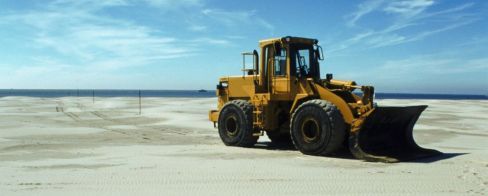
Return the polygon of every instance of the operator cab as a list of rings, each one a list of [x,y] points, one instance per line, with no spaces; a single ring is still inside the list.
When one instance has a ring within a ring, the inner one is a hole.
[[[289,57],[290,75],[299,78],[320,78],[319,60],[323,60],[323,55],[322,48],[317,44],[319,40],[313,39],[287,36],[286,37],[270,39],[261,41],[260,44],[261,48],[270,48],[271,45],[274,52],[274,76],[283,76],[287,75],[286,70],[287,62],[287,57]],[[264,60],[265,64],[270,61]]]
[[[298,91],[297,82],[300,81],[306,81],[302,79],[310,78],[319,83],[320,77],[319,60],[323,59],[322,48],[317,44],[319,40],[313,39],[287,36],[285,37],[269,39],[260,41],[259,45],[261,50],[261,57],[258,64],[257,52],[253,52],[255,61],[253,73],[256,81],[256,92],[263,93],[270,93],[279,97],[284,100],[289,100],[293,99],[293,92]]]

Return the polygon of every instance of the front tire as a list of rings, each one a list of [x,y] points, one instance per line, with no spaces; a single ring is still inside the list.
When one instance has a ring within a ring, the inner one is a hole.
[[[252,105],[248,102],[244,100],[233,100],[224,105],[219,115],[218,124],[218,128],[220,137],[224,144],[228,146],[234,146],[249,147],[254,145],[258,141],[258,136],[253,136]]]
[[[342,147],[345,137],[345,124],[342,115],[335,105],[324,100],[317,99],[304,102],[298,107],[292,115],[290,128],[290,132],[293,143],[298,150],[305,154],[314,155],[328,155],[335,152]]]

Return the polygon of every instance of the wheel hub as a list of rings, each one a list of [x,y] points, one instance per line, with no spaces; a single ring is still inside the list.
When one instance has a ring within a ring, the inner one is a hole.
[[[237,134],[239,126],[238,128],[238,126],[237,119],[235,115],[229,115],[225,120],[225,126],[227,134],[227,135],[231,136],[235,136]]]
[[[301,128],[301,132],[305,142],[310,143],[311,143],[318,140],[320,133],[320,129],[318,123],[315,119],[309,117],[304,120],[302,125]]]

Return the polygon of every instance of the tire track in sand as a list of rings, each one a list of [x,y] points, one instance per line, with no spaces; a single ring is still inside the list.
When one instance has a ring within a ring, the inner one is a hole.
[[[153,122],[144,123],[145,119],[131,120],[114,118],[107,115],[100,111],[89,110],[90,108],[81,103],[77,103],[73,106],[80,110],[80,112],[66,112],[67,108],[62,100],[57,102],[56,110],[63,113],[77,123],[83,126],[102,129],[124,135],[136,139],[145,143],[149,141],[154,142],[159,142],[163,140],[166,142],[175,143],[191,140],[195,140],[195,142],[209,141],[203,135],[190,139],[188,134],[196,132],[195,131],[182,128],[152,125],[149,125]],[[92,115],[108,123],[96,123],[92,121],[95,119],[84,119],[80,116],[85,116],[83,113]],[[126,129],[109,126],[123,126],[125,125],[131,126],[135,128]]]

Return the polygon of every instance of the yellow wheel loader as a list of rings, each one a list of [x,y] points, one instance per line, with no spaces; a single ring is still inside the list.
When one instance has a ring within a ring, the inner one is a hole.
[[[218,98],[218,110],[210,110],[209,119],[218,129],[220,137],[225,145],[247,147],[253,146],[261,135],[265,132],[273,143],[292,143],[302,153],[312,155],[330,155],[347,146],[354,157],[368,161],[394,162],[421,158],[440,154],[439,151],[421,148],[415,143],[412,135],[413,127],[422,112],[427,106],[390,107],[379,107],[373,102],[374,90],[373,86],[359,86],[353,81],[342,81],[333,79],[332,74],[327,74],[325,79],[321,79],[320,74],[319,60],[323,60],[322,48],[318,44],[318,40],[314,39],[287,36],[286,37],[263,40],[259,42],[260,54],[256,51],[243,53],[243,74],[239,76],[231,76],[221,77],[217,86],[216,94]],[[252,68],[249,61],[246,66],[246,59],[252,59]]]

